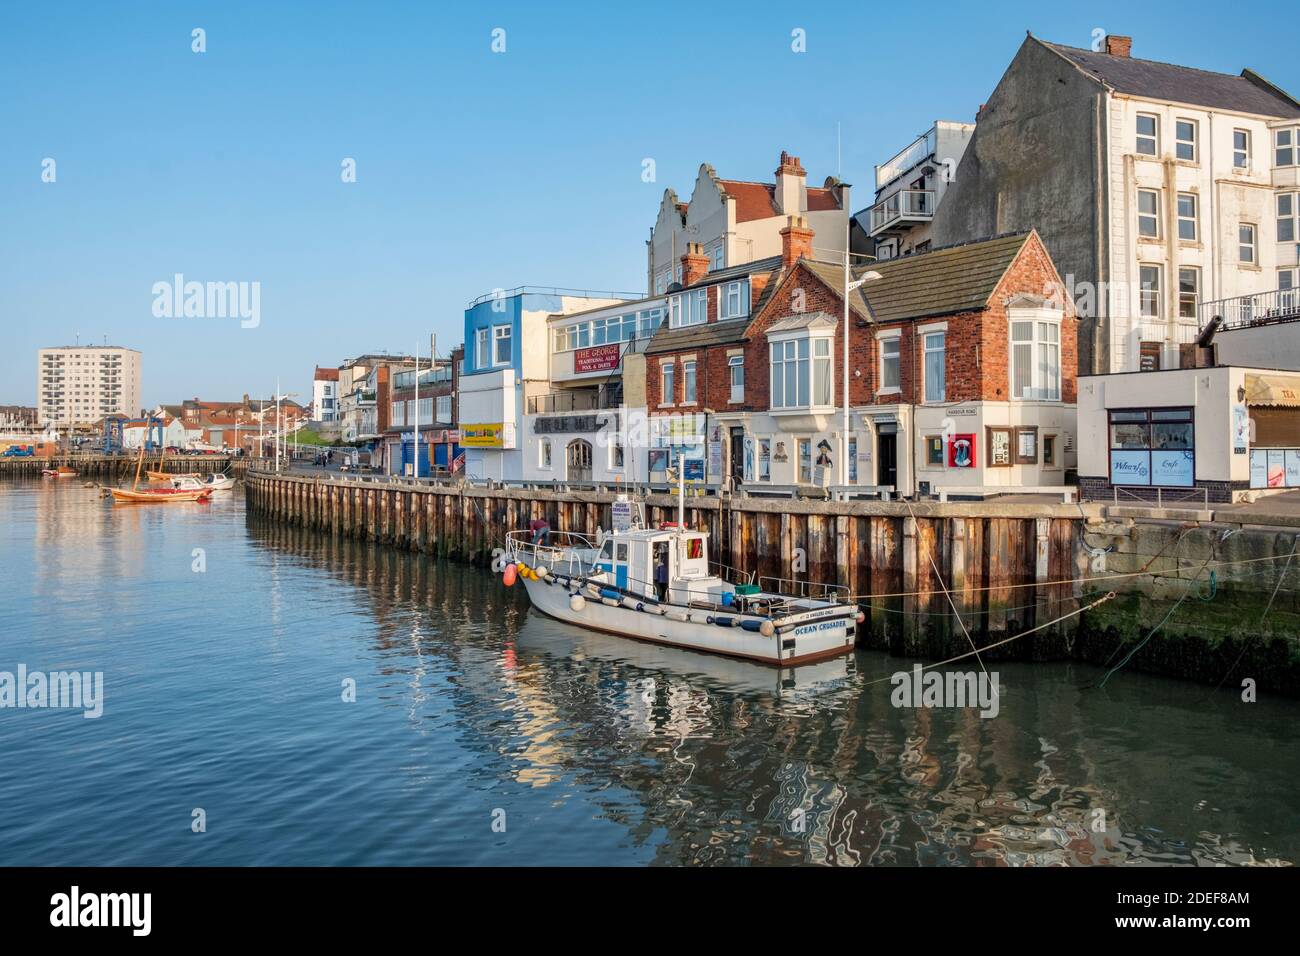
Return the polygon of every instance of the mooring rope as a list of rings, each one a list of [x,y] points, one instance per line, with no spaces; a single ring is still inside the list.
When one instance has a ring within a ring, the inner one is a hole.
[[[1087,605],[1070,612],[1043,624],[991,644],[986,645],[978,650],[986,651],[1006,644],[1046,629],[1090,610],[1116,597],[1118,593],[1111,591]],[[922,670],[927,670],[951,664],[969,657],[974,653],[978,656],[978,651],[965,653],[936,663],[922,666]],[[866,682],[863,686],[869,686],[894,680],[892,675],[888,677]]]
[[[987,669],[964,622],[953,600],[935,560],[932,548],[927,554],[936,579],[940,584],[953,612],[957,615],[957,620],[980,665],[983,672],[987,675]],[[906,502],[915,527],[916,519],[911,502]]]

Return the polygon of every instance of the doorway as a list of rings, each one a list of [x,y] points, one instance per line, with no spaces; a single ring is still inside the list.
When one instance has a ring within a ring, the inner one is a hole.
[[[732,427],[729,433],[730,437],[729,444],[729,460],[728,473],[732,480],[732,487],[739,487],[744,479],[744,461],[745,433],[743,427]]]
[[[897,487],[897,434],[879,434],[877,440],[877,456],[878,460],[877,475],[877,484],[884,486],[892,486]]]
[[[575,439],[568,444],[566,451],[566,479],[572,481],[590,481],[592,477],[592,446],[587,440]]]

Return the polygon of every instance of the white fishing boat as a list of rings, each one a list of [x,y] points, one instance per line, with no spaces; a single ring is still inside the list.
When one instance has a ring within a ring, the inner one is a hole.
[[[234,478],[223,474],[210,474],[205,476],[183,475],[175,475],[169,476],[172,488],[184,490],[197,490],[218,491],[234,489]]]
[[[594,631],[786,667],[821,661],[853,652],[856,626],[864,617],[843,588],[764,578],[720,568],[714,573],[708,557],[708,533],[684,527],[684,493],[679,491],[679,521],[647,528],[640,505],[620,495],[614,529],[596,539],[563,531],[515,531],[508,533],[502,572],[507,587],[522,579],[533,606],[553,618]]]

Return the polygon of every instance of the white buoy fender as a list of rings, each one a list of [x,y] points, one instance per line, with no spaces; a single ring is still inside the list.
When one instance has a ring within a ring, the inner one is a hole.
[[[760,623],[759,632],[763,637],[771,637],[775,632],[775,626],[771,620],[765,620]]]
[[[569,605],[574,612],[580,612],[584,610],[586,605],[586,599],[580,594],[575,594],[570,597]]]

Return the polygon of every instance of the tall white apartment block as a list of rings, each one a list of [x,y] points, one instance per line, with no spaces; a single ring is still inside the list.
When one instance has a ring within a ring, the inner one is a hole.
[[[66,426],[94,423],[109,415],[137,415],[141,407],[141,353],[134,348],[106,346],[65,346],[40,349],[38,353],[37,384],[37,405],[39,421],[44,425]]]

